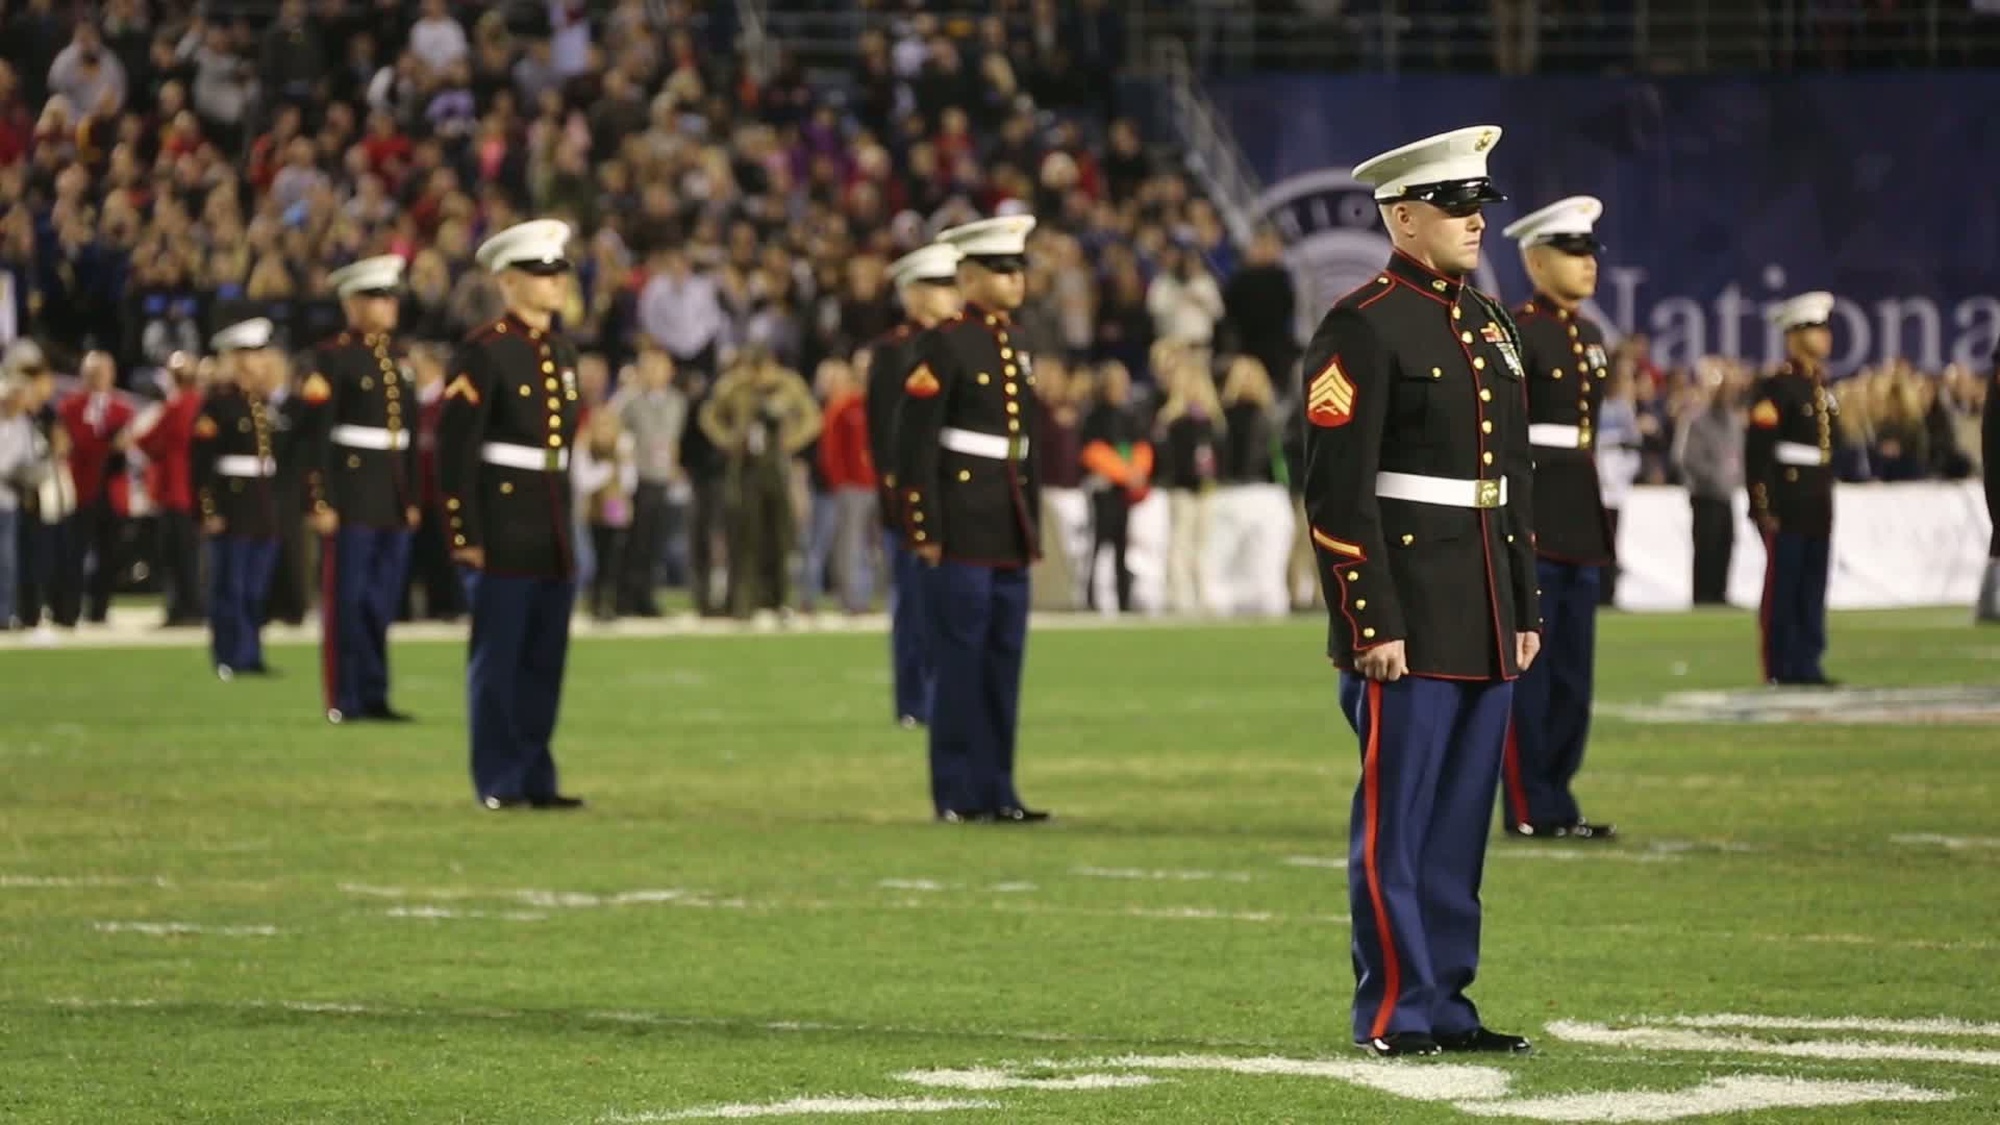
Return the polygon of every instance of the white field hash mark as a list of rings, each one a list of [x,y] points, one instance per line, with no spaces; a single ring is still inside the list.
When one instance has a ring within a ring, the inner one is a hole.
[[[2000,1051],[1952,1048],[1876,1041],[1827,1041],[1773,1042],[1742,1036],[1717,1035],[1689,1030],[1644,1027],[1621,1029],[1588,1022],[1558,1021],[1548,1024],[1548,1031],[1558,1039],[1601,1046],[1618,1046],[1649,1050],[1681,1051],[1723,1054],[1760,1054],[1778,1057],[1844,1061],[1891,1061],[1952,1063],[2000,1068]]]
[[[1481,1117],[1521,1117],[1550,1122],[1664,1122],[1696,1117],[1763,1110],[1841,1106],[1888,1101],[1926,1103],[1952,1100],[1954,1095],[1900,1084],[1811,1080],[1755,1075],[1738,1075],[1714,1079],[1695,1087],[1677,1091],[1630,1091],[1571,1094],[1521,1100],[1457,1103],[1459,1111]]]
[[[1943,1017],[1918,1019],[1881,1019],[1861,1017],[1778,1017],[1725,1013],[1712,1015],[1657,1017],[1634,1017],[1627,1022],[1639,1024],[1667,1024],[1678,1027],[1780,1031],[1833,1031],[1934,1036],[2000,1037],[2000,1023],[1979,1023]]]
[[[895,1113],[935,1113],[1002,1108],[998,1103],[974,1100],[919,1098],[808,1097],[774,1103],[720,1105],[681,1111],[609,1114],[597,1120],[620,1125],[693,1120],[717,1120],[824,1115],[861,1115]]]
[[[1109,868],[1089,866],[1081,866],[1072,869],[1072,873],[1083,877],[1104,879],[1173,882],[1218,881],[1244,883],[1252,881],[1253,876],[1244,872],[1221,872],[1201,870],[1151,870],[1131,868]]]
[[[72,877],[56,876],[0,875],[0,889],[51,889],[132,886],[144,886],[167,887],[173,885],[165,877],[109,877],[88,876]]]
[[[133,933],[155,936],[209,935],[222,936],[246,936],[267,937],[280,935],[281,931],[276,926],[262,925],[211,925],[177,922],[128,922],[101,921],[93,923],[93,929],[101,933]]]
[[[1932,834],[1906,834],[1891,836],[1890,841],[1895,844],[1909,846],[1939,846],[1949,850],[1971,850],[2000,849],[2000,837],[1962,837]]]

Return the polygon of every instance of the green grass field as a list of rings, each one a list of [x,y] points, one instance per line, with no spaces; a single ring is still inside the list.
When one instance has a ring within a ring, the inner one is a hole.
[[[1061,816],[1043,830],[930,824],[921,738],[888,723],[882,638],[870,634],[594,639],[574,647],[559,752],[566,787],[592,800],[581,815],[478,812],[465,775],[460,645],[398,645],[399,701],[427,720],[411,729],[320,722],[312,650],[275,649],[285,680],[217,684],[194,649],[0,651],[0,1120],[31,1122],[596,1122],[767,1116],[803,1120],[1072,1122],[1472,1121],[1990,1122],[2000,1117],[2000,726],[1897,719],[1902,696],[1871,724],[1837,723],[1844,696],[1782,722],[1641,722],[1602,713],[1581,789],[1588,811],[1625,829],[1615,848],[1495,842],[1480,998],[1490,1024],[1536,1037],[1533,1059],[1371,1062],[1349,1046],[1344,824],[1358,760],[1313,624],[1038,632],[1031,643],[1020,777],[1025,797]],[[1606,711],[1683,692],[1747,688],[1755,674],[1748,616],[1606,617],[1600,679]],[[1865,687],[2000,686],[2000,632],[1973,630],[1959,611],[1837,616],[1830,672]]]

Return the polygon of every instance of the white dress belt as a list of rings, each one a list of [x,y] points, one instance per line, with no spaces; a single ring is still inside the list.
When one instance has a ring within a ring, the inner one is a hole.
[[[275,458],[244,454],[218,456],[215,463],[215,470],[218,475],[230,477],[249,478],[274,477],[276,472]]]
[[[1504,478],[1472,480],[1383,471],[1376,475],[1375,493],[1379,497],[1428,504],[1465,508],[1498,508],[1508,502],[1507,482]]]
[[[1830,455],[1823,452],[1818,446],[1797,442],[1778,442],[1775,448],[1775,456],[1778,463],[1791,466],[1818,466],[1830,463]]]
[[[393,431],[384,428],[346,424],[332,426],[330,437],[333,443],[345,447],[374,450],[395,451],[407,448],[410,440],[409,431],[400,429]]]
[[[1582,448],[1582,430],[1580,426],[1548,423],[1534,423],[1527,427],[1530,445],[1553,448],[1574,449]]]
[[[1011,438],[1003,435],[983,433],[945,426],[940,432],[940,443],[943,448],[967,455],[999,460],[1018,460],[1026,458],[1029,443],[1025,436]]]
[[[531,471],[566,471],[569,466],[569,449],[549,449],[509,443],[489,442],[481,446],[481,457],[484,462],[498,466]]]

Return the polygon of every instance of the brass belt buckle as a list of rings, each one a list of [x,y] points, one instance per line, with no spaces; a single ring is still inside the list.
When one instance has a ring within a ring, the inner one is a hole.
[[[1026,444],[1025,439],[1015,437],[1008,440],[1008,456],[1011,461],[1024,461]]]
[[[1500,491],[1501,481],[1482,479],[1477,482],[1476,507],[1483,509],[1496,508],[1500,505]]]
[[[561,470],[561,450],[551,449],[545,452],[545,467],[547,472],[556,472]]]

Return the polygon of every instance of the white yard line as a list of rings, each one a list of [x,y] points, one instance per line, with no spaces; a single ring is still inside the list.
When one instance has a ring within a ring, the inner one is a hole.
[[[1690,1028],[1782,1031],[1829,1031],[1936,1036],[2000,1037],[2000,1023],[1979,1023],[1944,1017],[1913,1019],[1885,1019],[1850,1016],[1825,1018],[1805,1017],[1783,1017],[1724,1013],[1709,1015],[1650,1017],[1632,1017],[1630,1022],[1648,1025],[1662,1024]]]
[[[599,1117],[597,1121],[616,1124],[813,1116],[936,1113],[1003,1108],[999,1103],[964,1099],[835,1097],[806,1097],[771,1103],[739,1103],[668,1112],[619,1113]]]
[[[54,889],[141,886],[167,887],[173,885],[169,880],[158,876],[149,877],[83,876],[76,877],[20,875],[0,875],[0,889]]]
[[[1977,850],[2000,849],[2000,837],[1967,837],[1930,834],[1904,834],[1890,837],[1891,843],[1908,846],[1937,846],[1952,850]]]
[[[1782,1042],[1688,1030],[1643,1027],[1622,1029],[1594,1023],[1559,1020],[1548,1025],[1548,1032],[1558,1039],[1588,1044],[1646,1050],[1684,1051],[1727,1055],[1746,1054],[1822,1060],[1928,1062],[2000,1067],[2000,1051],[1937,1047],[1913,1044],[1853,1040]]]
[[[132,933],[154,936],[210,935],[219,936],[249,936],[264,937],[277,936],[282,932],[276,926],[262,925],[210,925],[182,922],[100,921],[93,923],[93,929],[101,933]]]
[[[1429,1101],[1496,1098],[1506,1095],[1512,1078],[1507,1072],[1493,1067],[1458,1064],[1388,1065],[1372,1060],[1301,1059],[1278,1057],[1239,1057],[1216,1055],[1131,1055],[1064,1065],[1093,1068],[1098,1067],[1330,1079],[1359,1085],[1394,1095]]]
[[[1878,1102],[1929,1103],[1952,1100],[1953,1094],[1892,1083],[1844,1082],[1755,1075],[1736,1075],[1714,1079],[1692,1088],[1678,1091],[1604,1091],[1515,1100],[1458,1102],[1456,1109],[1473,1116],[1519,1118],[1551,1122],[1664,1122],[1716,1115],[1784,1109],[1858,1105]]]
[[[975,1067],[971,1068],[906,1071],[895,1076],[898,1080],[927,1087],[969,1091],[995,1091],[1013,1089],[1052,1091],[1068,1091],[1128,1088],[1151,1085],[1159,1081],[1151,1076],[1128,1074],[1086,1074],[1057,1078],[1031,1077],[1006,1068]]]
[[[1072,869],[1073,874],[1089,878],[1138,881],[1181,882],[1215,881],[1245,883],[1252,881],[1253,876],[1245,872],[1194,870],[1152,870],[1132,868],[1109,868],[1089,866],[1080,866]]]

